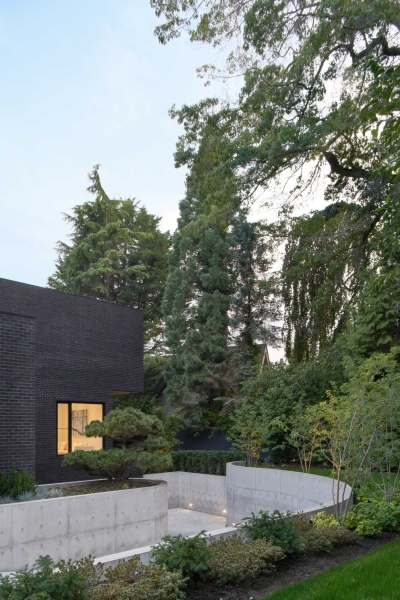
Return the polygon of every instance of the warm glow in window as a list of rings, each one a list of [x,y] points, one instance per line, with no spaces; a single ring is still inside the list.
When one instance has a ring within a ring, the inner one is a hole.
[[[85,436],[85,429],[88,424],[95,420],[103,421],[103,404],[77,403],[59,403],[57,407],[57,415],[58,431],[57,442],[58,454],[65,454],[72,451],[78,450],[82,450],[86,451],[103,449],[103,438],[89,438]]]

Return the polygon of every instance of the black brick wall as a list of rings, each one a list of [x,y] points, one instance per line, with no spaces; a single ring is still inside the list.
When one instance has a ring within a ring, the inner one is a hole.
[[[56,455],[56,401],[91,402],[104,402],[107,413],[112,407],[112,391],[143,391],[143,311],[7,280],[0,278],[0,310],[35,317],[36,330],[36,479],[41,483],[78,480],[86,477],[85,473],[61,468],[62,457]],[[11,396],[6,402],[2,400],[1,411],[7,414],[12,404]],[[0,429],[0,440],[7,437],[7,427]],[[0,453],[0,470],[3,465],[3,457]]]
[[[4,313],[0,313],[0,453],[2,470],[7,471],[14,464],[21,468],[27,468],[31,473],[35,473],[35,383],[36,333],[36,319],[29,317]]]

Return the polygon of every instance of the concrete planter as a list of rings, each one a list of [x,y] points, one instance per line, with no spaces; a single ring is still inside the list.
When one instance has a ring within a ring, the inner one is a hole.
[[[168,524],[168,487],[166,482],[152,479],[156,485],[148,487],[34,501],[0,505],[0,572],[13,571],[32,565],[40,555],[49,555],[56,561],[62,559],[78,559],[88,555],[99,556],[107,555],[157,543],[167,534]]]

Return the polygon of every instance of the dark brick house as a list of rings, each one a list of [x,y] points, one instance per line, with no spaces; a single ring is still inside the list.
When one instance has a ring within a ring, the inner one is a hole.
[[[86,424],[95,419],[101,419],[112,407],[115,393],[141,392],[143,388],[143,318],[142,311],[105,302],[12,281],[0,278],[0,470],[7,470],[14,464],[34,472],[39,483],[79,480],[87,477],[85,473],[61,467],[64,453],[78,449],[88,450],[102,447],[103,440],[95,438],[85,438],[83,434]]]

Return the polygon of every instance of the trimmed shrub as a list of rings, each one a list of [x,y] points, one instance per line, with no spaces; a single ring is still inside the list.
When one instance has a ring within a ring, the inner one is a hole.
[[[185,451],[179,450],[175,452],[171,452],[171,457],[173,462],[172,471],[180,471],[209,474],[226,475],[226,463],[241,460],[245,460],[246,457],[244,452],[238,450],[220,451]]]
[[[311,518],[312,524],[315,528],[338,527],[340,526],[334,515],[326,513],[325,511],[321,511],[315,515]]]
[[[188,585],[194,585],[197,581],[204,580],[208,569],[208,563],[212,556],[212,553],[208,545],[203,531],[195,536],[191,537],[183,537],[182,535],[172,536],[167,536],[163,538],[164,544],[160,544],[153,547],[152,557],[155,563],[159,566],[165,565],[168,571],[173,571],[178,570],[182,572],[184,578],[187,579]]]
[[[298,531],[291,519],[292,514],[288,512],[285,514],[275,509],[271,514],[267,511],[260,511],[257,516],[253,512],[251,517],[247,517],[239,527],[245,534],[249,540],[253,540],[264,539],[281,548],[287,554],[293,554],[301,552],[303,548],[303,543]]]
[[[282,549],[263,539],[260,539],[246,543],[241,537],[235,535],[212,542],[209,546],[212,552],[212,557],[209,561],[209,572],[208,577],[218,585],[234,584],[236,585],[245,580],[252,579],[258,576],[267,574],[274,570],[276,562],[284,558],[284,553]]]
[[[381,501],[373,501],[369,502],[361,502],[351,508],[348,513],[345,523],[346,527],[353,529],[362,536],[374,536],[383,531],[392,531],[396,529],[400,521],[400,507],[394,502],[388,503]]]
[[[37,560],[32,569],[20,571],[13,575],[4,577],[0,576],[0,600],[91,600],[89,593],[89,586],[81,570],[74,563],[61,561],[57,564],[48,556],[41,557]]]

